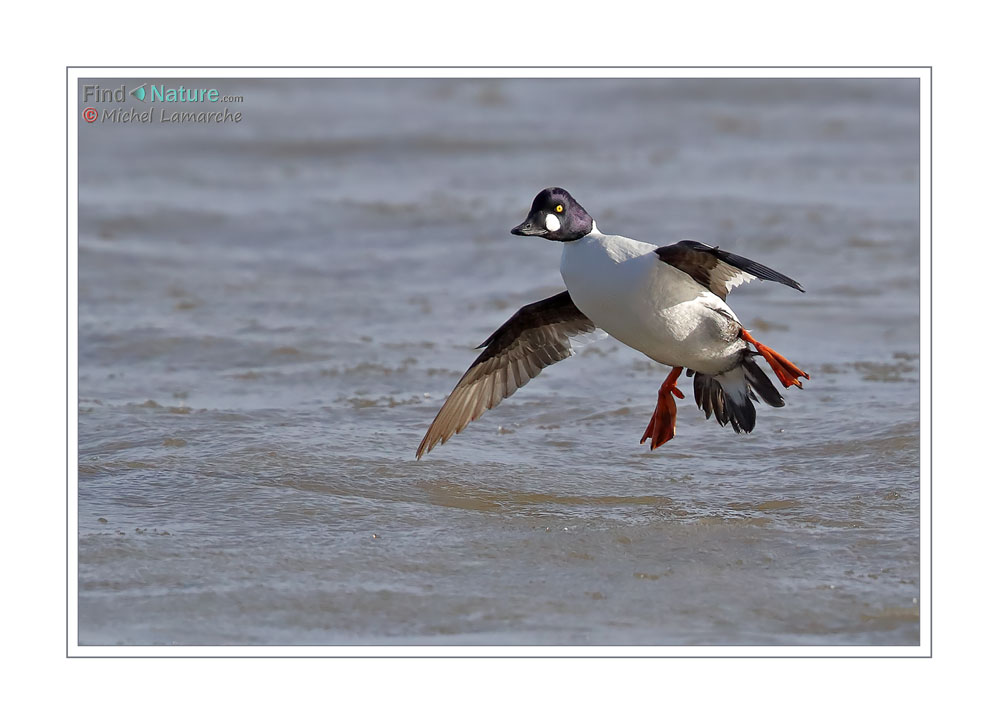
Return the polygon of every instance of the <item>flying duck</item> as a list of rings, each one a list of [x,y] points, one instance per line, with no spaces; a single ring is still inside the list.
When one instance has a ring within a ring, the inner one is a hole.
[[[763,356],[784,388],[802,387],[800,378],[810,379],[809,375],[778,353],[754,339],[725,301],[732,288],[756,278],[778,282],[804,292],[799,282],[754,261],[689,239],[665,247],[601,232],[585,209],[564,189],[552,186],[538,193],[524,222],[510,230],[513,235],[536,236],[562,243],[561,274],[567,289],[549,298],[522,307],[479,347],[484,349],[455,386],[431,424],[415,455],[419,458],[514,393],[547,366],[572,355],[571,339],[600,330],[672,369],[659,389],[656,408],[640,442],[650,441],[652,451],[674,437],[676,424],[676,399],[685,396],[675,385],[684,369],[692,376],[695,402],[708,419],[713,414],[720,425],[730,424],[735,432],[752,432],[757,418],[753,400],[781,408],[785,400],[753,358]]]

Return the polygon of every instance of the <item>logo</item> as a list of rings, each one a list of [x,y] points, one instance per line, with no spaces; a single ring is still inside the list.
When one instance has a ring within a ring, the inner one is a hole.
[[[231,109],[230,104],[240,104],[244,102],[243,95],[225,95],[218,88],[183,85],[172,86],[165,83],[144,82],[128,91],[127,83],[112,87],[89,84],[82,85],[81,101],[89,105],[82,110],[82,118],[89,124],[154,124],[179,124],[240,123],[243,119],[243,112]],[[129,96],[135,99],[140,105],[128,101]],[[97,108],[103,104],[111,106]]]

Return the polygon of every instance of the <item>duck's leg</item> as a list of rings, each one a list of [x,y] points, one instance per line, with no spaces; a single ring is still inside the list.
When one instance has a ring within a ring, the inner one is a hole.
[[[811,379],[809,375],[787,359],[772,349],[756,341],[744,328],[741,332],[741,338],[754,346],[772,368],[782,384],[787,388],[793,385],[802,388],[799,378]]]
[[[684,395],[676,386],[676,382],[683,370],[683,367],[673,367],[670,373],[660,388],[658,394],[657,406],[653,415],[640,443],[642,443],[651,438],[651,451],[660,446],[674,437],[676,422],[676,406],[673,396],[683,399]]]

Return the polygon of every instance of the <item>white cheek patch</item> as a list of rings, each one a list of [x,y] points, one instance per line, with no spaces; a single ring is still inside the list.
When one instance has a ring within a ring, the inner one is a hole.
[[[545,221],[545,225],[549,232],[553,232],[558,231],[561,226],[559,221],[557,217],[553,214],[547,214]]]

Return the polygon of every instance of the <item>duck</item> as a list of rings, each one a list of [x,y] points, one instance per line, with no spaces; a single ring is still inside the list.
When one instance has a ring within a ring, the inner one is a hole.
[[[655,450],[675,437],[677,414],[676,400],[686,397],[676,384],[684,370],[693,380],[694,402],[708,420],[713,415],[721,426],[729,425],[737,433],[750,433],[756,425],[755,401],[782,408],[786,401],[756,360],[762,358],[784,388],[802,388],[801,379],[810,380],[810,376],[787,358],[756,340],[727,303],[728,293],[737,286],[756,279],[777,282],[804,293],[804,288],[796,280],[750,259],[691,239],[663,246],[601,232],[592,217],[570,193],[561,187],[550,187],[538,192],[524,221],[511,230],[512,235],[541,238],[563,244],[560,269],[566,289],[551,297],[523,306],[480,345],[482,351],[454,387],[430,425],[417,450],[417,459],[446,441],[536,377],[545,368],[574,354],[574,342],[600,331],[671,369],[658,391],[656,406],[640,442]]]

